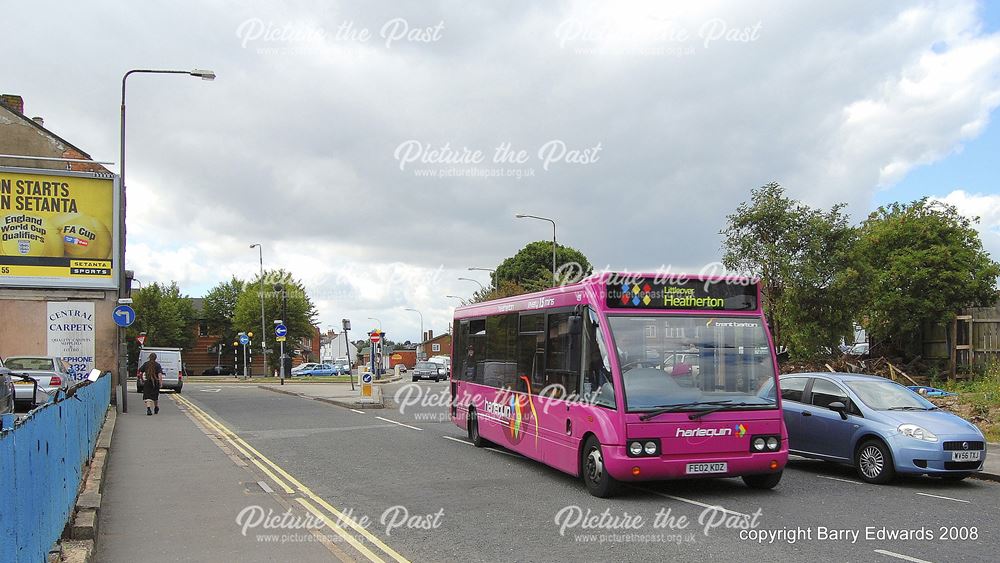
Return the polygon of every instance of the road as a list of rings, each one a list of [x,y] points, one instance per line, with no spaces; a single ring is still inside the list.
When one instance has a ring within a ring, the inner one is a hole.
[[[274,495],[292,501],[306,490],[313,506],[322,501],[358,522],[389,549],[412,561],[659,561],[664,559],[738,561],[990,561],[1000,550],[1000,484],[972,479],[953,484],[927,478],[905,478],[885,487],[860,483],[851,469],[794,457],[775,491],[751,491],[738,478],[654,483],[629,488],[619,497],[605,500],[590,496],[576,479],[500,448],[479,450],[467,442],[465,432],[446,419],[447,382],[386,385],[385,397],[399,397],[404,404],[388,409],[356,410],[243,385],[216,386],[188,384],[178,401],[230,431],[272,463],[250,464],[275,491]],[[389,561],[391,556],[367,538],[358,538],[375,556]],[[418,390],[428,404],[408,405],[400,394]],[[914,537],[896,540],[884,536],[910,530]],[[602,521],[613,529],[583,525]],[[363,561],[367,554],[355,549],[353,556]]]

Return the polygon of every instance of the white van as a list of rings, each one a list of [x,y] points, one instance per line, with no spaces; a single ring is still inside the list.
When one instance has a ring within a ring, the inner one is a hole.
[[[145,347],[140,350],[138,367],[142,367],[148,359],[151,353],[155,353],[157,357],[156,361],[162,366],[164,374],[162,380],[161,389],[171,389],[180,394],[183,386],[183,377],[182,348]],[[140,370],[137,374],[136,386],[137,392],[142,392],[144,374]]]

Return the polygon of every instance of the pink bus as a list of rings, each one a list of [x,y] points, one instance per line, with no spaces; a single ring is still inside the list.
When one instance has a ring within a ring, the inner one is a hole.
[[[780,395],[764,382],[778,383],[774,349],[762,311],[758,284],[744,278],[618,274],[601,274],[569,286],[461,307],[455,311],[451,390],[451,418],[477,447],[492,442],[581,478],[593,496],[610,497],[622,482],[702,477],[740,477],[752,488],[772,488],[778,483],[787,460],[787,437],[780,410]]]

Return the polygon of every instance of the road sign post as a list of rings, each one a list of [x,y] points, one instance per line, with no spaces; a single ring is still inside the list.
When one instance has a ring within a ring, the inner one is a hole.
[[[282,320],[275,320],[275,335],[280,347],[280,355],[279,359],[280,363],[279,373],[280,377],[280,385],[284,385],[285,375],[286,377],[285,368],[285,364],[284,357],[285,359],[284,345],[287,333],[287,327],[284,325]]]
[[[239,332],[239,342],[242,347],[243,351],[243,358],[244,362],[243,369],[243,375],[244,379],[248,379],[248,365],[249,363],[247,355],[247,349],[250,342],[250,339],[247,333],[243,332]]]

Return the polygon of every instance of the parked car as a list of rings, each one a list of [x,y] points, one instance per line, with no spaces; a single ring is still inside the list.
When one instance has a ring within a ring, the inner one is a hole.
[[[146,363],[151,353],[155,353],[157,357],[156,361],[160,364],[164,372],[160,388],[173,390],[180,394],[183,387],[183,362],[180,348],[148,347],[140,349],[139,364],[140,369]],[[141,370],[137,370],[136,391],[142,393],[144,375]]]
[[[54,397],[58,391],[65,393],[69,388],[72,381],[71,369],[68,363],[58,357],[38,356],[9,356],[4,362],[4,367],[14,374],[26,375],[37,382],[37,389],[49,397]],[[17,405],[31,406],[48,398],[35,392],[35,385],[30,381],[14,378],[15,400]]]
[[[870,347],[868,342],[853,344],[844,354],[851,356],[857,356],[859,357],[869,355]]]
[[[339,361],[339,360],[334,363],[338,375],[349,375],[353,372],[349,362],[345,361]]]
[[[235,371],[232,367],[218,365],[211,368],[209,368],[203,371],[202,374],[207,376],[216,375],[234,375]]]
[[[448,378],[448,373],[445,368],[441,363],[429,361],[417,362],[411,376],[411,380],[415,382],[421,379],[430,379],[436,381],[444,380]]]
[[[401,373],[405,373],[408,371],[408,367],[404,364],[402,363],[398,363],[400,364],[395,364],[399,366],[399,370]]]
[[[783,375],[780,379],[783,414],[788,433],[789,451],[797,455],[855,466],[860,479],[870,483],[887,483],[898,473],[930,475],[953,481],[961,480],[982,469],[986,456],[985,437],[975,425],[955,415],[940,409],[910,389],[882,377],[854,374],[822,372]],[[773,394],[773,383],[766,383],[761,392]]]
[[[15,391],[11,376],[11,372],[0,364],[0,414],[6,414],[13,413],[15,409],[14,397]]]

